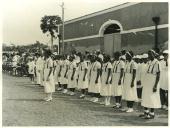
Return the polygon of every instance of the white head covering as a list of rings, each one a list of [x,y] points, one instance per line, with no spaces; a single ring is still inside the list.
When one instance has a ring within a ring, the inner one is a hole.
[[[148,54],[144,54],[143,53],[142,58],[148,58]]]
[[[58,53],[56,52],[52,53],[55,55],[58,55]]]
[[[156,53],[153,49],[149,50],[155,55]]]
[[[140,54],[138,58],[141,59],[142,58],[142,54],[141,56]]]
[[[140,55],[136,55],[137,60],[138,59],[141,59],[141,56]]]
[[[164,50],[163,52],[164,54],[168,54],[168,50]]]
[[[132,57],[133,56],[129,53],[131,52],[127,52],[125,53]]]
[[[138,56],[133,56],[133,59],[136,59],[137,57]]]
[[[119,57],[121,58],[119,59],[123,59],[126,60],[126,56],[124,55]]]
[[[164,59],[164,56],[161,55],[159,58],[160,59]]]

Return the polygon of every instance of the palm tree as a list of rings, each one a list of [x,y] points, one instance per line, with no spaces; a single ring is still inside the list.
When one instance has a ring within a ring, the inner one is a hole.
[[[49,33],[51,37],[51,50],[53,50],[53,40],[56,36],[55,37],[55,33],[60,33],[58,32],[59,28],[58,30],[59,24],[63,23],[62,22],[61,17],[57,16],[59,15],[53,16],[48,16],[44,15],[46,16],[42,17],[40,27],[43,33]]]

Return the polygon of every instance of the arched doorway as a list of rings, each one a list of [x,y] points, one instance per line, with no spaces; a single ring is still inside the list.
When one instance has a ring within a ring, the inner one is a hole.
[[[104,38],[104,43],[103,48],[104,46],[104,51],[105,53],[111,55],[109,56],[113,56],[113,53],[117,51],[121,50],[121,35],[120,33],[123,29],[122,25],[117,21],[113,20],[108,20],[110,21],[105,22],[101,27],[99,31],[99,35]]]

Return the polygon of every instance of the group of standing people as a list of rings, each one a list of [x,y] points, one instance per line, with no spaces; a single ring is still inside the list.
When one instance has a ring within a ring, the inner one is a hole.
[[[89,53],[83,54],[82,53],[66,55],[58,55],[53,53],[49,50],[44,50],[44,54],[35,53],[37,59],[35,63],[31,59],[28,65],[29,65],[29,73],[32,75],[36,66],[37,84],[44,86],[44,91],[47,95],[45,101],[52,101],[52,95],[55,91],[57,86],[57,90],[69,95],[75,95],[76,91],[74,90],[80,90],[81,92],[80,98],[85,98],[86,95],[91,95],[91,102],[99,102],[99,98],[102,96],[105,99],[99,104],[103,104],[107,106],[110,105],[111,97],[114,97],[116,103],[112,108],[124,110],[121,108],[125,108],[124,111],[128,112],[133,112],[134,102],[141,102],[141,104],[144,108],[144,114],[139,115],[139,117],[147,119],[153,119],[155,116],[154,109],[163,107],[161,108],[168,110],[168,50],[163,51],[160,55],[153,50],[149,50],[147,54],[137,55],[135,57],[132,51],[127,51],[123,50],[120,52],[115,52],[113,59],[108,55],[97,52],[94,54]],[[122,106],[122,100],[126,101],[127,106]]]

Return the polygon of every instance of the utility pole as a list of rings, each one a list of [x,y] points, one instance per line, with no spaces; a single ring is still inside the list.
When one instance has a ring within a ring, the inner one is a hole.
[[[61,6],[62,10],[62,53],[64,53],[64,3],[63,1]]]
[[[158,40],[158,26],[160,21],[160,17],[153,17],[152,20],[154,22],[155,26],[155,48],[156,52],[159,52],[158,43],[159,43]]]

